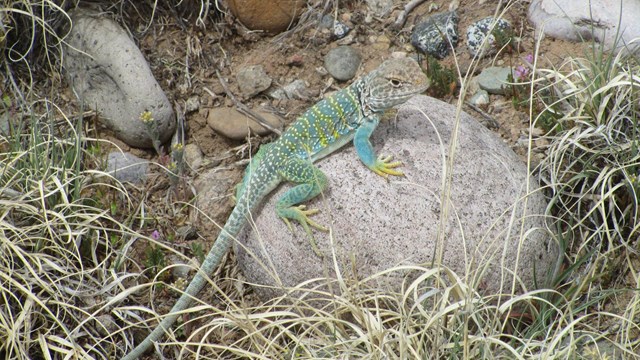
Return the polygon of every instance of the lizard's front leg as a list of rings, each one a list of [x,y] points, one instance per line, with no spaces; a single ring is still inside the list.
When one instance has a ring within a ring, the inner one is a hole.
[[[372,115],[364,120],[360,126],[356,130],[353,141],[357,153],[362,162],[373,171],[386,179],[388,175],[401,176],[405,175],[401,172],[393,169],[403,164],[399,161],[392,161],[392,156],[376,156],[370,141],[370,137],[373,132],[379,123],[379,117]]]
[[[317,255],[322,257],[311,231],[310,226],[323,231],[328,231],[328,229],[316,223],[309,218],[310,215],[316,214],[319,210],[315,209],[307,209],[303,203],[317,196],[327,188],[328,182],[326,175],[309,161],[298,158],[292,157],[285,162],[279,171],[281,177],[290,182],[299,184],[285,192],[276,204],[276,212],[285,222],[291,231],[292,229],[289,220],[295,220],[300,223],[309,237],[312,248]]]

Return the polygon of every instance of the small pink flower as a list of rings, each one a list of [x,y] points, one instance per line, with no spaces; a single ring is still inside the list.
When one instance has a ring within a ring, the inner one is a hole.
[[[529,74],[529,69],[522,65],[518,65],[514,71],[514,75],[516,79],[522,81],[522,80],[526,80]]]
[[[533,64],[534,58],[532,54],[528,54],[524,56],[524,60],[529,64]]]
[[[158,230],[154,230],[151,234],[151,238],[155,240],[161,239],[160,238],[160,232]]]

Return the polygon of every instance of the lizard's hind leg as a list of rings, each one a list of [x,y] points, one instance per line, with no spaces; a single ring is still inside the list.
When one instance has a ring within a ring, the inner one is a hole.
[[[282,178],[290,182],[298,184],[286,192],[278,201],[276,205],[276,212],[285,222],[291,231],[292,229],[289,220],[295,220],[300,223],[309,237],[311,245],[314,251],[318,256],[322,256],[316,244],[315,240],[311,231],[310,226],[323,231],[329,231],[326,227],[320,225],[310,219],[309,216],[318,213],[319,209],[306,209],[306,205],[300,204],[317,196],[328,187],[328,181],[326,175],[309,161],[297,158],[291,158],[279,169],[279,173]]]

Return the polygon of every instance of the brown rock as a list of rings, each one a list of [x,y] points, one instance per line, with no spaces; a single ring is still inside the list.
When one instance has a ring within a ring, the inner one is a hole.
[[[259,125],[253,120],[233,108],[222,107],[210,109],[207,118],[207,124],[215,131],[230,139],[243,140],[248,134],[250,129],[252,134],[265,135],[269,133],[269,130]],[[283,124],[281,123],[279,118],[268,112],[254,111],[263,117],[273,128],[281,128]]]
[[[282,32],[291,26],[302,12],[306,5],[306,1],[300,0],[228,0],[227,4],[232,13],[248,28],[254,30],[262,30],[274,33]]]

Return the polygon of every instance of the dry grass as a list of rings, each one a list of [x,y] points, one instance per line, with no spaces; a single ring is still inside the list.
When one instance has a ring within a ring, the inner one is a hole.
[[[530,109],[531,127],[547,127],[550,145],[537,172],[551,197],[549,229],[565,250],[564,270],[555,277],[555,289],[531,291],[523,294],[480,295],[464,281],[466,274],[456,274],[445,267],[396,267],[366,279],[315,279],[288,290],[289,295],[264,304],[241,295],[249,285],[237,279],[218,276],[210,284],[219,298],[211,303],[201,302],[188,311],[190,317],[162,344],[169,359],[195,352],[194,358],[399,359],[531,359],[631,359],[640,357],[640,287],[638,247],[638,176],[640,160],[638,137],[638,65],[634,58],[612,57],[596,52],[583,59],[570,59],[557,69],[544,64],[534,64]],[[24,0],[4,4],[0,29],[5,83],[0,116],[11,116],[12,130],[0,137],[0,335],[0,356],[8,359],[117,358],[131,346],[136,329],[163,312],[147,301],[132,300],[134,294],[155,285],[161,292],[178,285],[159,282],[168,267],[151,282],[142,280],[140,260],[130,258],[138,238],[166,249],[167,244],[140,235],[148,217],[145,200],[98,169],[100,140],[91,138],[80,116],[66,114],[49,100],[34,100],[38,88],[27,70],[31,65],[55,74],[59,68],[59,47],[69,2],[62,8],[51,0],[36,4]],[[383,291],[376,287],[377,279],[392,273],[405,276],[401,292]],[[31,24],[30,32],[17,34],[18,24]],[[196,18],[204,22],[205,6]],[[35,66],[30,56],[40,59]]]

